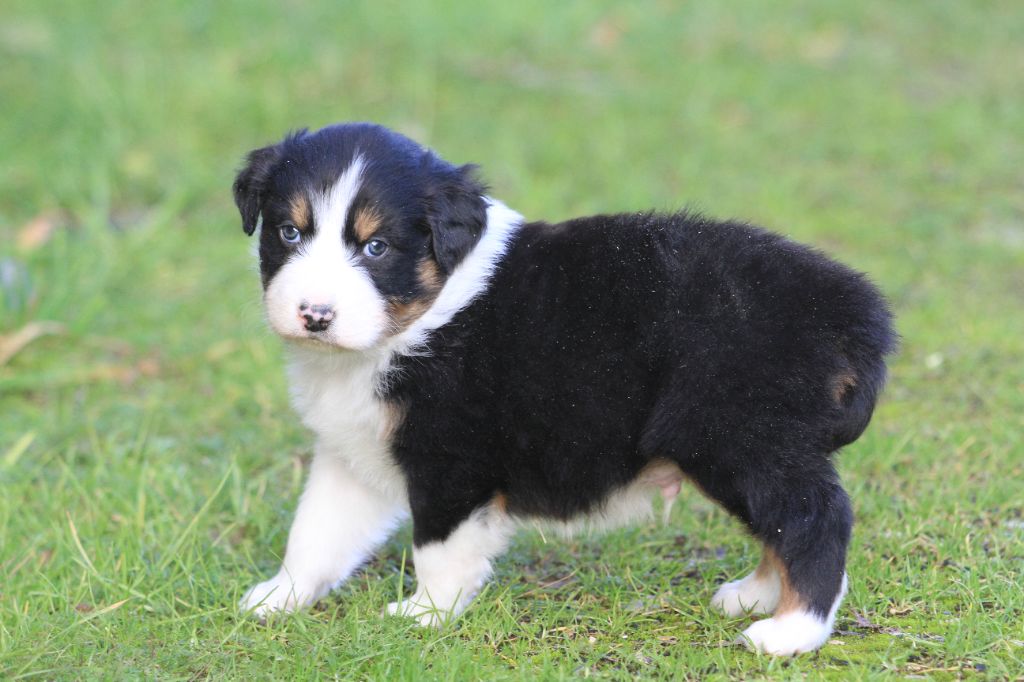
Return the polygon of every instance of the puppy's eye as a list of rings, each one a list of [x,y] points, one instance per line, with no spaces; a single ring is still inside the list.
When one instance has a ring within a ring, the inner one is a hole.
[[[293,225],[287,224],[280,227],[279,231],[280,237],[283,242],[288,245],[295,245],[301,240],[301,232]]]
[[[370,258],[379,258],[385,254],[389,248],[387,243],[378,239],[372,239],[363,246],[363,253]]]

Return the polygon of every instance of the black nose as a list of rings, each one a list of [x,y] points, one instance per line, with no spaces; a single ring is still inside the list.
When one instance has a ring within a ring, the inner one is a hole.
[[[307,331],[318,332],[326,330],[329,326],[335,315],[333,308],[329,305],[315,304],[309,304],[305,302],[300,304],[299,312],[304,321],[304,325]]]

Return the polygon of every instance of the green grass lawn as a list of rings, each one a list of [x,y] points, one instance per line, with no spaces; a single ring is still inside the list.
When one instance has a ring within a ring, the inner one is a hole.
[[[4,0],[0,12],[0,330],[6,341],[34,322],[59,322],[0,366],[0,678],[295,678],[444,679],[904,677],[1024,677],[1024,7],[1016,0],[758,2],[376,3],[164,3]],[[245,588],[276,571],[312,442],[288,407],[280,344],[263,326],[255,268],[228,190],[242,154],[292,128],[360,119],[382,122],[429,144],[455,162],[479,162],[494,194],[530,218],[560,219],[589,212],[691,206],[720,217],[744,217],[820,247],[870,274],[893,301],[903,341],[886,394],[866,435],[838,459],[858,516],[850,558],[851,587],[832,640],[817,653],[788,661],[761,657],[729,644],[748,621],[714,614],[707,604],[718,582],[746,573],[756,562],[756,545],[724,514],[691,490],[677,503],[671,521],[567,541],[521,532],[489,587],[452,627],[426,631],[378,613],[412,580],[403,569],[410,534],[406,528],[366,570],[312,611],[262,625],[239,616],[234,607]]]

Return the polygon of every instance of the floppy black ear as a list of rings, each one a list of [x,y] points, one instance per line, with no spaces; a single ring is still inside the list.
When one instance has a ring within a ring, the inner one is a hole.
[[[279,158],[281,151],[281,145],[277,144],[257,149],[249,153],[246,160],[246,165],[238,174],[233,185],[234,199],[241,215],[243,228],[247,235],[252,235],[257,225],[262,206],[267,179],[274,164]]]
[[[450,170],[438,179],[428,193],[428,211],[435,258],[445,275],[449,275],[479,240],[487,221],[487,204],[483,197],[486,188],[474,178],[475,165],[467,165]]]

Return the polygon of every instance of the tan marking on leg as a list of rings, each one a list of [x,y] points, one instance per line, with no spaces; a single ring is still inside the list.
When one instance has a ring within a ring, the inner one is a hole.
[[[755,574],[759,580],[763,580],[772,579],[777,572],[775,564],[775,556],[773,551],[769,548],[765,547],[759,564],[755,570]]]
[[[311,208],[307,197],[303,194],[296,194],[291,199],[289,206],[289,215],[293,224],[300,230],[304,231],[309,229],[311,220]]]
[[[779,575],[782,588],[779,603],[774,613],[776,617],[792,611],[807,611],[807,605],[792,586],[789,579],[788,570],[782,558],[771,548],[765,547],[762,559],[762,566],[767,562]],[[761,570],[760,564],[757,571]]]
[[[356,236],[360,243],[369,241],[381,226],[382,218],[378,212],[372,208],[361,208],[356,213],[354,223],[354,229]]]

